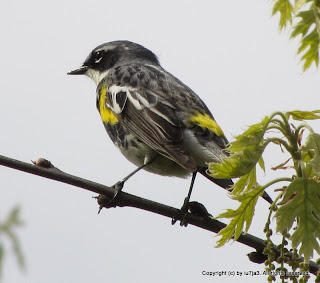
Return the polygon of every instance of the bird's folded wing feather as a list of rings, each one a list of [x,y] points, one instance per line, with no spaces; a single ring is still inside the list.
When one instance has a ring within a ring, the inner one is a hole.
[[[117,86],[113,85],[108,88],[108,93],[106,102],[108,107],[112,110],[119,120],[125,127],[153,149],[161,154],[166,156],[179,164],[186,169],[192,171],[196,171],[197,167],[194,161],[187,152],[183,137],[183,126],[175,113],[175,105],[171,103],[169,98],[165,98],[151,90],[140,88],[135,88],[128,86]]]

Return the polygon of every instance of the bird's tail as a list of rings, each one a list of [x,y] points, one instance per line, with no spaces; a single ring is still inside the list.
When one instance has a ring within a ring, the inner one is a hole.
[[[231,179],[216,179],[210,176],[206,173],[207,168],[203,167],[202,167],[197,171],[200,173],[208,179],[216,184],[221,187],[225,189],[230,190],[231,186],[233,186],[234,183],[233,182]],[[263,200],[264,199],[271,204],[273,203],[273,201],[269,195],[265,192],[264,192],[262,196]]]

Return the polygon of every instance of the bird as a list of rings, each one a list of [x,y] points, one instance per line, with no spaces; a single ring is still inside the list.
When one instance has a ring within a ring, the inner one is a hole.
[[[189,191],[181,210],[186,213],[192,190],[197,173],[201,174],[222,188],[229,190],[233,185],[233,181],[229,179],[216,179],[207,174],[207,167],[209,162],[221,162],[228,156],[227,147],[229,142],[207,106],[199,96],[189,87],[162,67],[157,56],[153,52],[139,44],[124,40],[120,40],[102,44],[93,49],[87,57],[81,67],[69,72],[68,75],[86,75],[94,81],[97,87],[96,92],[96,105],[101,117],[104,127],[112,141],[124,156],[138,168],[121,181],[120,191],[124,182],[141,169],[163,176],[171,176],[185,178],[192,175]]]

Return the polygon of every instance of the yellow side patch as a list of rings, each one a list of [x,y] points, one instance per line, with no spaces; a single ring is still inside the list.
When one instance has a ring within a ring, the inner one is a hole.
[[[202,127],[206,128],[214,133],[218,136],[223,136],[224,138],[224,134],[222,130],[212,117],[211,117],[207,114],[202,114],[198,112],[197,113],[193,115],[190,117],[190,121]]]
[[[118,122],[118,120],[116,116],[114,114],[106,105],[107,88],[103,85],[100,90],[99,109],[99,113],[100,111],[101,118],[104,123],[114,124]]]

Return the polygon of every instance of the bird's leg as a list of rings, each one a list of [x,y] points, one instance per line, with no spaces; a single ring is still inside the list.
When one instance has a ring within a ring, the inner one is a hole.
[[[188,207],[191,195],[195,180],[197,172],[196,170],[195,172],[193,172],[190,186],[189,191],[187,196],[184,200],[183,206],[181,208],[179,213],[182,217],[180,224],[180,226],[185,226],[185,228],[188,224],[186,220],[186,218],[188,211],[189,207]],[[175,217],[173,217],[172,220],[172,225],[174,225],[177,221],[178,219]]]
[[[114,190],[114,194],[112,198],[108,198],[108,200],[105,200],[105,196],[104,195],[100,195],[97,197],[99,205],[100,205],[98,213],[100,213],[101,209],[104,207],[108,208],[112,207],[116,207],[117,203],[117,198],[122,190],[125,182],[139,171],[148,165],[149,165],[155,160],[155,156],[151,156],[147,155],[144,160],[144,164],[133,171],[124,178],[116,183],[112,187]]]
[[[122,190],[125,182],[135,174],[146,166],[150,164],[148,163],[146,164],[144,164],[133,171],[121,180],[116,183],[116,184],[112,186],[114,188],[115,192],[113,197],[110,201],[110,202],[113,201]]]
[[[114,194],[112,198],[107,200],[108,201],[104,200],[105,196],[103,195],[99,195],[97,198],[100,205],[98,213],[102,210],[103,207],[110,208],[110,207],[114,207],[116,206],[117,198],[122,190],[125,182],[131,177],[146,166],[150,164],[152,161],[149,162],[145,163],[144,164],[133,171],[124,178],[116,183],[112,187],[114,190]],[[100,204],[99,202],[100,199]]]
[[[121,192],[123,188],[125,182],[139,171],[148,165],[150,165],[154,160],[154,158],[150,158],[150,156],[146,156],[144,160],[144,164],[136,169],[121,180],[116,183],[113,187],[115,191],[113,198],[109,201],[112,202],[116,199],[117,195],[118,197],[119,192]]]

